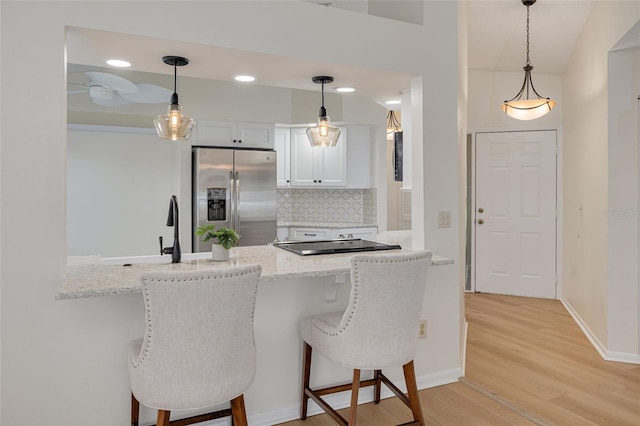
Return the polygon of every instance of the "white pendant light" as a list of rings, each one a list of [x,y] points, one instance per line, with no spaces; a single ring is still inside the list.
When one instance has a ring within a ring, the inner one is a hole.
[[[317,125],[307,128],[306,133],[312,146],[315,147],[334,147],[336,146],[341,132],[340,129],[330,124],[330,118],[327,114],[326,109],[324,106],[324,84],[333,82],[333,77],[327,76],[317,76],[312,78],[313,83],[322,84],[322,105],[320,109]]]
[[[505,101],[501,107],[506,114],[513,118],[521,120],[529,120],[536,119],[545,115],[555,106],[556,101],[540,96],[532,84],[531,72],[533,68],[529,58],[529,7],[534,4],[537,0],[521,0],[523,5],[527,6],[526,43],[526,64],[523,68],[525,72],[524,82],[519,92],[512,99]],[[535,98],[529,98],[531,92],[535,94]]]
[[[185,140],[189,139],[192,130],[196,124],[195,120],[183,115],[182,108],[179,104],[178,99],[178,95],[176,90],[177,84],[177,66],[186,66],[189,62],[188,59],[177,56],[164,56],[163,62],[174,67],[174,92],[171,98],[171,103],[168,107],[167,114],[158,117],[153,121],[159,138],[173,140]]]

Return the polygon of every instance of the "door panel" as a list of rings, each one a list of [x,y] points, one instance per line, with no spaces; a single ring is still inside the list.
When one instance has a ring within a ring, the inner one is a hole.
[[[276,151],[253,151],[235,150],[235,156],[237,216],[236,221],[236,230],[241,237],[238,245],[242,246],[263,245],[274,241],[277,235],[276,200]]]
[[[476,138],[476,202],[475,223],[476,247],[475,251],[476,279],[476,290],[482,292],[551,298],[556,298],[556,131],[551,131],[525,132],[477,133]]]
[[[217,228],[233,226],[232,219],[232,188],[231,175],[233,168],[233,150],[218,148],[193,148],[193,196],[194,204],[193,213],[192,246],[193,252],[205,252],[211,250],[212,241],[205,242],[195,235],[195,230],[198,226],[206,224],[214,224]]]

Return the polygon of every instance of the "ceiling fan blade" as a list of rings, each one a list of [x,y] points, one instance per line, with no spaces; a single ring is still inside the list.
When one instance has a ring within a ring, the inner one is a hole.
[[[89,91],[88,87],[86,85],[82,84],[67,82],[67,94],[85,93]]]
[[[97,98],[92,98],[94,103],[98,105],[109,107],[118,107],[130,105],[134,103],[134,102],[127,100],[117,94],[117,93],[113,93],[113,97],[111,99]]]
[[[120,93],[133,93],[137,92],[138,88],[134,83],[122,77],[112,74],[100,72],[84,72],[91,80],[90,85],[93,83],[109,87],[115,91],[117,91]]]
[[[134,93],[127,93],[119,92],[122,97],[130,101],[138,103],[170,103],[172,94],[172,91],[160,86],[146,83],[136,83],[138,91]]]

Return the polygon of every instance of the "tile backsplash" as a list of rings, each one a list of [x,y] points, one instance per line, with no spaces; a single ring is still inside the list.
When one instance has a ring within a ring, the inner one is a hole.
[[[373,224],[377,223],[376,202],[376,189],[311,189],[289,188],[277,188],[277,209],[279,221],[306,221],[329,222],[347,222]]]

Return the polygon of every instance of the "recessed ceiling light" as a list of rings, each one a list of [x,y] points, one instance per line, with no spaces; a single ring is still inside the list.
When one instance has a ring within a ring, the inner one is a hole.
[[[352,87],[339,87],[335,89],[337,92],[348,93],[355,92],[356,90],[356,88]]]
[[[401,104],[401,100],[389,100],[385,102],[386,104],[390,105],[394,105]]]
[[[115,59],[111,59],[106,61],[107,64],[112,66],[124,68],[129,67],[132,65],[128,62],[123,60]]]
[[[243,82],[251,82],[255,80],[255,78],[254,76],[246,75],[238,75],[234,77],[236,81]]]

